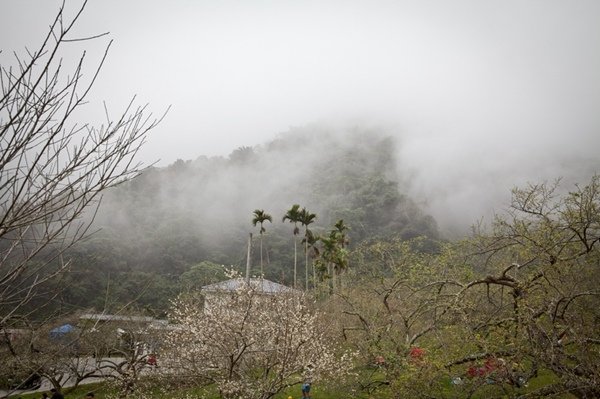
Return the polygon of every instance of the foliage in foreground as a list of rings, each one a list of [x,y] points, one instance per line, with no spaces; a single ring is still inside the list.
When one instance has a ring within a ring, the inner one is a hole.
[[[532,185],[524,189],[515,189],[510,213],[496,219],[489,234],[479,229],[470,239],[447,245],[436,255],[427,255],[413,249],[419,244],[400,241],[376,242],[361,246],[352,255],[356,263],[353,283],[331,303],[332,311],[343,314],[340,325],[347,342],[361,352],[363,363],[380,365],[379,378],[361,382],[365,390],[378,391],[377,386],[406,397],[461,397],[573,395],[582,398],[600,397],[600,299],[598,266],[600,261],[600,177],[594,176],[588,185],[562,196],[556,195],[556,185]]]

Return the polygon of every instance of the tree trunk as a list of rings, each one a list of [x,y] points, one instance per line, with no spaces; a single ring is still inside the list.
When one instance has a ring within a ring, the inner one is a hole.
[[[264,278],[263,261],[263,234],[261,231],[260,238],[260,264],[261,270],[260,268],[261,274],[261,278]]]
[[[308,249],[308,244],[309,243],[305,242],[305,291],[308,291]]]
[[[247,253],[246,272],[246,280],[249,285],[250,278],[251,258],[251,253],[252,237],[252,233],[249,234]]]
[[[297,240],[295,235],[294,237],[294,271],[293,286],[295,290],[297,287]]]

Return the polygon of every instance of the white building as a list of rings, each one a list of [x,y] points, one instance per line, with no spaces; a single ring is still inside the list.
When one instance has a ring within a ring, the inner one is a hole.
[[[293,294],[299,294],[299,291],[281,284],[262,278],[235,278],[202,287],[201,291],[204,296],[204,309],[208,309],[218,304],[221,304],[233,295],[245,288],[249,286],[259,297],[266,297],[274,295]]]

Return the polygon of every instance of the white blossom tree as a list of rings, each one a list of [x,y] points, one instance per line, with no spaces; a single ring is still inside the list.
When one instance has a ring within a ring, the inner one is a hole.
[[[307,378],[316,381],[328,375],[342,376],[348,373],[352,364],[350,354],[337,352],[335,342],[331,337],[326,324],[321,322],[320,314],[311,310],[307,305],[305,297],[299,293],[266,294],[247,285],[233,292],[225,293],[220,305],[201,310],[194,302],[183,299],[175,302],[171,317],[180,326],[169,334],[166,343],[168,348],[163,354],[163,361],[170,372],[185,376],[201,384],[215,384],[223,398],[250,399],[268,399],[287,387],[299,384]]]

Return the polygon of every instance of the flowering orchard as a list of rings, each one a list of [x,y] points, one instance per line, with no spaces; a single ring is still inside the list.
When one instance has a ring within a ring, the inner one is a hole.
[[[167,368],[197,384],[215,384],[223,398],[268,399],[287,387],[298,384],[307,379],[314,381],[333,375],[339,377],[347,374],[352,366],[351,357],[348,353],[338,353],[336,343],[319,313],[310,309],[303,294],[299,292],[272,294],[267,294],[251,286],[245,285],[232,292],[223,292],[219,306],[201,308],[196,301],[181,298],[175,302],[172,312],[172,317],[179,327],[170,332],[166,339],[164,356]]]

